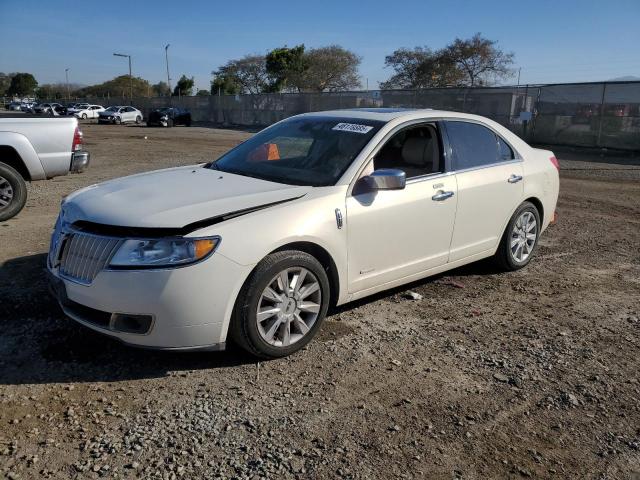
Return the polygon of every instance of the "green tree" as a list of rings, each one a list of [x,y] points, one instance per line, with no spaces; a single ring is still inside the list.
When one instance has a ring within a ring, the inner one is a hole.
[[[38,85],[37,81],[32,74],[28,73],[16,73],[11,79],[10,85],[7,91],[8,95],[22,96],[33,95]]]
[[[214,71],[214,77],[211,82],[211,94],[214,95],[222,94],[233,95],[237,94],[241,92],[242,88],[237,78],[232,75],[228,74],[221,74],[215,75]]]
[[[212,84],[212,93],[216,95],[220,89],[220,93],[233,94],[239,93],[250,94],[254,94],[261,93],[269,89],[269,77],[266,70],[266,66],[265,57],[260,55],[247,55],[243,58],[229,61],[224,65],[212,72],[213,77]]]
[[[300,79],[308,67],[305,56],[305,48],[303,44],[292,48],[284,47],[274,49],[267,54],[265,60],[265,66],[267,74],[270,78],[269,91],[277,92],[290,90],[300,83]]]
[[[171,91],[167,83],[162,81],[159,82],[151,86],[152,92],[155,96],[169,96],[171,95]]]
[[[308,90],[320,92],[327,91],[344,91],[359,88],[361,84],[358,69],[361,59],[358,55],[337,45],[332,45],[327,47],[315,48],[305,52],[303,60],[306,69],[296,77],[294,77],[298,90]]]
[[[504,52],[497,47],[497,41],[490,40],[482,37],[480,33],[476,33],[472,38],[464,40],[457,38],[448,46],[442,52],[443,57],[457,66],[464,74],[464,83],[469,86],[490,85],[501,79],[512,77],[514,72],[511,68],[514,62],[514,54]]]
[[[197,91],[196,96],[210,96],[211,94],[212,93],[208,90],[204,89],[201,89]]]
[[[129,75],[122,75],[101,84],[85,87],[79,93],[80,96],[93,97],[105,97],[109,96],[122,97],[129,97],[130,93],[130,82]],[[131,80],[133,96],[147,96],[151,94],[151,84],[146,80],[139,77],[133,77]]]
[[[0,72],[0,96],[4,96],[7,92],[11,84],[11,80],[12,78],[15,74],[11,73],[7,74]]]
[[[442,51],[433,51],[427,47],[417,47],[413,49],[402,48],[395,51],[385,58],[385,66],[392,68],[395,72],[388,80],[380,84],[381,89],[414,89],[457,85],[462,82],[464,75],[455,63],[443,55]]]
[[[192,95],[193,90],[195,82],[193,77],[189,78],[184,75],[182,75],[178,81],[174,89],[173,94],[175,96],[188,96]]]

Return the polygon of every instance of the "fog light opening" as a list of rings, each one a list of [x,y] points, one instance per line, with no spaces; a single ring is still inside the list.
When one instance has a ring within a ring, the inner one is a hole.
[[[110,329],[116,331],[124,333],[145,334],[149,332],[151,328],[153,319],[152,316],[148,315],[126,314],[114,313],[111,318]]]

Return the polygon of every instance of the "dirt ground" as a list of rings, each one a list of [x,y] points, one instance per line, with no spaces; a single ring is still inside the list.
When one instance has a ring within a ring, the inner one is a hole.
[[[536,258],[525,270],[503,274],[482,262],[338,309],[329,316],[319,336],[303,351],[287,359],[259,363],[232,347],[227,352],[179,354],[132,349],[67,321],[47,293],[43,271],[50,233],[62,197],[85,185],[128,174],[170,166],[208,161],[249,136],[247,132],[199,127],[162,129],[84,124],[86,144],[93,156],[89,171],[31,185],[26,209],[16,218],[0,224],[0,474],[11,478],[237,478],[241,479],[336,478],[559,478],[640,479],[640,161],[639,157],[572,151],[557,152],[562,164],[559,222],[544,233]],[[402,294],[409,290],[423,295],[423,300],[409,300]]]

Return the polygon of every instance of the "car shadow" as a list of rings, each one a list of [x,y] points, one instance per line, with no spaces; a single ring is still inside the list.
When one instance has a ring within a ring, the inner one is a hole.
[[[256,359],[231,344],[225,352],[167,352],[139,349],[124,345],[118,341],[79,325],[66,317],[48,290],[45,274],[46,254],[37,254],[9,260],[0,265],[0,385],[107,381],[114,381],[165,377],[174,372],[230,367],[256,363]]]
[[[225,368],[258,363],[256,359],[232,344],[224,352],[168,352],[139,349],[124,345],[116,340],[81,326],[66,317],[48,290],[45,273],[46,254],[36,254],[8,260],[0,265],[0,385],[65,383],[104,382],[168,377],[175,372]],[[495,274],[499,272],[487,262],[478,262],[449,272],[405,285],[332,309],[316,341],[330,340],[353,331],[343,322],[334,321],[334,315],[416,288],[440,281],[445,277]]]

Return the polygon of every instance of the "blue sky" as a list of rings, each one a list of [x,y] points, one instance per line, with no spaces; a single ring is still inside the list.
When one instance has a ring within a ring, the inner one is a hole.
[[[0,72],[31,71],[40,83],[63,82],[65,68],[70,67],[70,81],[83,84],[98,83],[128,71],[126,59],[114,57],[113,52],[129,53],[133,58],[133,73],[155,83],[166,78],[163,46],[169,42],[171,77],[176,80],[182,73],[195,77],[197,88],[208,88],[211,71],[228,60],[249,53],[264,53],[275,47],[304,43],[308,48],[338,43],[363,57],[360,70],[364,85],[374,88],[392,73],[384,67],[384,57],[399,47],[428,46],[435,49],[444,46],[457,36],[466,38],[477,32],[497,41],[503,50],[515,52],[516,68],[521,67],[521,83],[594,81],[629,75],[640,76],[640,0],[578,1],[434,1],[420,0],[354,2],[326,0],[317,2],[307,0],[289,1],[150,1],[0,0]]]

